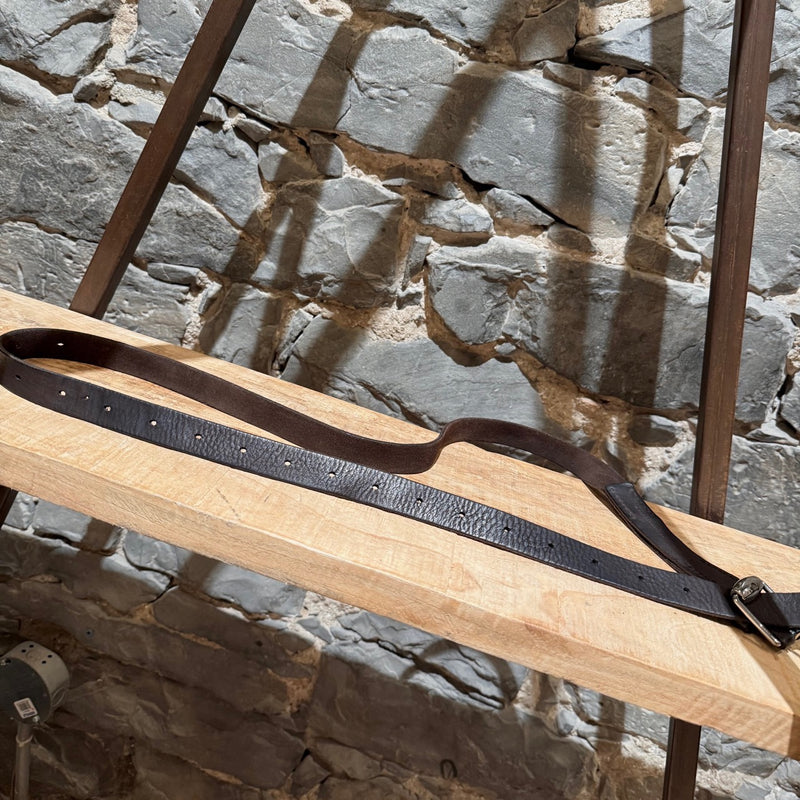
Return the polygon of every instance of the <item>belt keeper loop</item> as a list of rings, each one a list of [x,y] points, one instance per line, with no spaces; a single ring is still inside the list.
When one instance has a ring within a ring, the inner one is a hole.
[[[774,593],[772,589],[761,579],[755,576],[748,576],[737,581],[731,589],[730,593],[731,599],[735,607],[751,624],[756,630],[769,644],[778,649],[782,649],[784,645],[758,618],[747,605],[752,602],[764,592]]]

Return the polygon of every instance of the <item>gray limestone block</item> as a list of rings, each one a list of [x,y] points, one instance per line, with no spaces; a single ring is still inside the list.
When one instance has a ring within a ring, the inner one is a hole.
[[[244,713],[200,688],[184,686],[150,672],[104,658],[89,664],[76,664],[73,669],[72,686],[64,705],[65,710],[81,719],[84,725],[100,732],[110,732],[145,740],[155,750],[189,761],[206,772],[215,772],[259,789],[273,789],[281,786],[302,757],[304,750],[303,741],[283,728],[290,723],[287,718]]]
[[[59,32],[35,48],[24,60],[29,60],[38,70],[60,78],[74,79],[87,74],[92,71],[98,60],[101,52],[110,42],[111,23],[79,22]]]
[[[779,411],[779,416],[784,420],[790,424],[795,431],[800,431],[800,382],[795,378],[793,378],[791,384],[781,399]]]
[[[260,790],[253,787],[218,779],[185,760],[164,754],[138,743],[133,758],[136,776],[135,785],[128,800],[175,800],[182,797],[194,800],[263,800],[264,796]]]
[[[527,673],[527,669],[411,627],[387,618],[366,612],[358,612],[340,617],[333,633],[341,637],[343,632],[356,635],[357,639],[353,644],[353,657],[377,667],[381,660],[381,650],[387,650],[406,662],[404,680],[415,681],[414,673],[419,673],[416,679],[432,686],[433,691],[457,699],[461,697],[464,701],[499,708],[509,704],[517,694]]]
[[[800,467],[800,448],[781,444],[753,442],[735,435],[733,442],[730,476],[726,508],[726,524],[732,527],[797,547],[800,543],[796,522],[800,507],[796,490],[796,476]],[[665,471],[654,476],[642,487],[649,500],[683,510],[689,511],[692,467],[694,458],[694,447],[687,447],[679,456],[673,459]]]
[[[354,33],[340,21],[315,12],[297,0],[261,0],[254,8],[215,89],[215,94],[239,107],[247,110],[256,118],[320,130],[332,130],[343,110],[344,90],[349,79],[345,62],[354,41]],[[209,0],[141,0],[138,6],[138,29],[128,53],[129,68],[167,80],[174,80],[209,4]]]
[[[624,19],[608,31],[579,41],[575,50],[577,56],[605,64],[611,63],[634,69],[646,69],[660,73],[671,83],[685,92],[707,98],[720,98],[727,90],[727,66],[730,56],[734,4],[728,0],[715,0],[700,5],[684,3],[680,0],[671,0],[658,14],[649,18]],[[795,123],[798,118],[797,84],[800,67],[795,43],[800,32],[795,0],[782,0],[777,5],[773,52],[771,62],[771,81],[768,112],[777,118]]]
[[[126,54],[129,65],[153,76],[160,71],[165,79],[174,79],[183,63],[210,4],[209,0],[180,0],[173,2],[166,0],[145,0],[137,6],[137,30]]]
[[[541,66],[543,75],[548,79],[557,83],[566,88],[575,90],[580,92],[584,92],[591,89],[594,81],[594,77],[592,72],[569,63],[546,62]]]
[[[565,0],[536,16],[525,19],[513,38],[513,44],[517,60],[523,63],[533,63],[545,60],[563,60],[575,43],[579,8],[578,0]]]
[[[535,281],[544,279],[549,261],[554,257],[549,252],[520,240],[497,236],[484,244],[474,247],[443,247],[428,256],[429,271],[428,282],[432,306],[452,332],[462,341],[468,344],[484,344],[502,339],[513,302],[507,288],[521,280]]]
[[[328,740],[319,740],[314,743],[314,754],[319,761],[326,766],[328,771],[336,776],[356,780],[370,780],[379,776],[382,771],[380,762],[356,749]]]
[[[108,92],[113,86],[116,79],[113,73],[106,66],[104,62],[93,70],[93,71],[79,79],[74,86],[72,93],[75,100],[81,102],[90,102],[94,100],[99,96],[101,92]]]
[[[370,147],[449,162],[462,168],[472,180],[502,187],[533,199],[537,204],[583,230],[612,235],[625,234],[661,178],[666,143],[663,134],[648,123],[644,110],[607,94],[578,91],[550,80],[536,70],[513,70],[498,64],[461,62],[459,55],[423,30],[392,25],[363,35],[334,19],[313,12],[293,0],[267,0],[256,7],[216,88],[216,93],[255,116],[271,122],[323,131],[342,131]],[[179,54],[186,32],[180,32],[184,20],[194,19],[191,0],[173,4],[164,0],[143,0],[140,9],[140,30],[131,57],[136,67],[159,75],[172,69],[171,53]],[[520,112],[519,97],[526,97],[525,112]],[[265,70],[265,54],[270,53],[270,67]]]
[[[741,773],[750,777],[756,777],[769,778],[784,759],[781,755],[764,750],[713,729],[708,729],[703,735],[700,759],[701,764],[705,767]]]
[[[273,129],[262,122],[239,113],[233,119],[233,126],[252,141],[256,143],[260,143],[272,133]]]
[[[343,151],[330,139],[320,134],[312,134],[308,137],[309,153],[319,173],[327,177],[339,178],[343,176],[346,162]]]
[[[620,740],[629,735],[642,736],[666,748],[668,733],[668,717],[611,698],[551,676],[537,675],[539,682],[544,684],[536,710],[549,713],[554,698],[550,693],[555,689],[558,706],[568,715],[573,713],[575,720],[573,731],[598,747],[610,740]]]
[[[193,637],[198,637],[221,645],[229,651],[241,653],[256,662],[260,662],[278,675],[289,677],[308,677],[308,669],[287,657],[308,649],[314,642],[314,638],[310,633],[290,630],[285,621],[272,619],[250,620],[236,609],[216,606],[176,587],[165,593],[153,603],[152,610],[155,620],[165,627]]]
[[[141,569],[149,569],[163,572],[215,599],[230,603],[254,614],[295,615],[302,608],[305,592],[299,588],[291,586],[233,565],[229,565],[169,544],[129,531],[124,540],[124,552],[130,562]]]
[[[276,289],[289,289],[299,296],[333,299],[354,307],[372,307],[390,300],[398,277],[399,267],[397,263],[404,201],[400,196],[368,181],[353,177],[344,177],[307,185],[288,185],[278,190],[266,232],[265,253],[253,276],[253,280]]]
[[[410,243],[404,261],[404,284],[418,276],[424,265],[430,247],[433,240],[430,236],[415,234]]]
[[[4,157],[0,163],[0,193],[5,198],[4,218],[32,220],[45,231],[62,233],[73,239],[94,241],[98,240],[133,167],[143,141],[124,125],[103,115],[87,104],[74,102],[71,95],[55,96],[33,80],[0,66],[0,134],[4,142]],[[145,259],[222,270],[231,269],[247,256],[240,244],[238,233],[219,212],[183,187],[169,185],[137,252]]]
[[[210,269],[232,277],[252,272],[256,257],[254,248],[218,209],[192,192],[188,187],[170,183],[137,250],[137,254],[146,260]]]
[[[5,0],[2,7],[3,25],[0,34],[0,58],[5,62],[17,62],[60,77],[75,78],[89,69],[97,53],[109,40],[109,23],[101,21],[112,17],[119,0],[67,0],[63,2],[56,0]]]
[[[694,98],[672,95],[639,77],[631,76],[621,78],[616,84],[615,93],[619,96],[633,101],[645,108],[653,110],[667,125],[684,134],[690,139],[697,141],[701,140],[709,119],[709,111],[700,101]]]
[[[472,233],[486,235],[494,232],[492,219],[487,210],[481,205],[470,202],[464,198],[456,199],[422,198],[411,204],[411,213],[422,225],[456,233],[468,234]]]
[[[5,217],[36,219],[43,227],[79,238],[98,239],[142,144],[140,139],[122,125],[101,115],[87,104],[75,103],[71,95],[54,95],[36,82],[3,66],[0,70],[0,130],[4,143],[4,157],[0,165],[0,189],[5,201]]]
[[[108,523],[48,502],[41,499],[37,504],[32,525],[37,535],[61,538],[86,550],[109,552],[115,550],[121,538],[121,529]]]
[[[182,340],[191,317],[189,302],[191,298],[189,287],[155,280],[142,270],[130,266],[126,272],[104,318],[113,324],[152,336],[163,341],[179,344]]]
[[[18,581],[0,588],[0,601],[14,609],[14,615],[45,620],[70,634],[79,642],[94,652],[123,663],[136,666],[185,685],[198,688],[243,712],[254,711],[265,714],[282,714],[288,707],[287,683],[262,659],[256,660],[207,642],[179,634],[154,624],[145,616],[134,619],[110,613],[94,602],[87,602],[58,584],[38,581]],[[292,657],[284,653],[279,660],[289,671]],[[308,677],[298,671],[294,679]]]
[[[774,130],[766,126],[764,142],[749,284],[757,291],[766,295],[791,293],[800,286],[800,239],[794,211],[800,201],[800,132],[784,129]],[[673,236],[686,247],[710,259],[713,249],[724,119],[721,112],[714,112],[705,138],[703,149],[689,170],[685,184],[673,202],[668,215],[668,227]]]
[[[428,800],[429,795],[421,795],[418,790],[413,790],[400,784],[391,777],[382,775],[369,780],[355,780],[333,777],[329,778],[321,785],[318,796],[319,800],[417,800],[417,798],[424,797]]]
[[[228,114],[225,104],[216,97],[212,96],[208,98],[198,121],[201,123],[205,122],[224,123],[228,120]]]
[[[184,286],[193,286],[197,278],[199,271],[197,268],[178,265],[154,262],[147,265],[147,274],[157,280],[168,283]]]
[[[37,503],[36,499],[24,493],[18,493],[10,510],[3,524],[21,530],[27,529],[32,523]]]
[[[8,530],[0,540],[0,572],[5,575],[26,578],[44,575],[51,575],[62,581],[77,597],[99,599],[120,612],[127,612],[154,599],[164,591],[168,583],[166,577],[151,571],[135,569],[118,554],[107,556],[75,548],[59,540],[44,538]]]
[[[661,74],[672,84],[686,92],[709,98],[719,97],[727,88],[727,69],[720,66],[727,65],[730,56],[733,4],[724,0],[715,0],[701,6],[687,5],[677,0],[672,0],[660,13],[650,18],[624,19],[608,31],[580,40],[575,49],[576,55],[586,59],[615,64],[634,69],[650,69]]]
[[[277,142],[262,142],[258,148],[258,166],[262,176],[266,181],[280,184],[295,181],[309,180],[320,177],[320,173],[315,164],[309,156],[303,153],[285,148]]]
[[[79,240],[74,241],[58,234],[49,233],[30,223],[11,222],[0,225],[0,285],[11,290],[64,307],[68,306],[94,251],[94,243]],[[165,284],[150,277],[139,268],[129,267],[110,305],[106,319],[126,328],[137,330],[167,341],[180,342],[184,334],[190,313],[188,306],[189,292],[186,287]]]
[[[351,644],[339,643],[325,647],[309,710],[308,733],[316,739],[326,738],[385,761],[401,764],[413,764],[419,779],[441,777],[442,761],[448,761],[462,782],[485,792],[496,792],[505,800],[526,800],[532,796],[549,800],[580,795],[581,790],[589,793],[594,755],[591,746],[578,738],[558,739],[541,719],[516,708],[490,709],[443,697],[430,691],[430,686],[409,681],[402,660],[387,651],[375,652],[373,663],[365,654],[356,662]]]
[[[438,428],[458,417],[473,416],[505,419],[563,435],[564,431],[548,419],[537,391],[513,363],[503,363],[493,360],[471,366],[465,366],[454,361],[429,339],[416,339],[399,342],[371,339],[365,330],[343,328],[330,320],[315,318],[305,329],[296,342],[283,374],[285,379],[384,413],[402,417],[430,428]]]
[[[590,262],[555,254],[536,245],[495,238],[491,243],[471,248],[444,247],[429,257],[431,303],[448,327],[463,341],[480,345],[506,337],[546,364],[591,392],[616,396],[638,406],[655,409],[693,407],[698,401],[708,291],[702,287],[648,276],[610,265]],[[784,362],[792,340],[791,326],[775,306],[751,295],[748,306],[737,416],[744,422],[761,422],[784,379]]]
[[[331,773],[317,761],[310,752],[304,758],[292,774],[291,781],[291,793],[293,797],[301,797],[305,795],[315,787],[320,785]]]
[[[559,222],[555,222],[547,228],[547,238],[552,242],[564,248],[588,254],[596,253],[596,249],[590,238],[583,232],[571,226],[565,225]]]
[[[231,362],[262,371],[269,369],[275,354],[275,336],[282,317],[284,301],[246,284],[234,284],[215,308],[211,317],[205,320],[200,334],[199,343],[204,352]]]
[[[444,165],[440,162],[403,162],[387,168],[383,182],[384,185],[392,188],[409,186],[434,197],[446,200],[457,200],[464,199],[464,195],[457,183],[457,170],[449,165]]]
[[[471,44],[484,45],[504,31],[515,28],[523,18],[529,4],[526,0],[485,0],[479,5],[442,3],[437,0],[351,0],[351,7],[365,10],[388,12],[414,22],[420,22],[454,40]]]
[[[140,99],[133,102],[123,104],[115,100],[111,100],[106,107],[111,118],[124,124],[135,132],[143,136],[147,135],[157,119],[162,107],[150,100]]]
[[[625,260],[627,264],[639,270],[675,280],[690,282],[702,266],[702,257],[698,253],[671,247],[664,242],[654,240],[638,234],[634,234],[626,241],[625,252]]]
[[[672,446],[677,440],[681,429],[679,425],[673,421],[660,415],[650,414],[637,414],[633,419],[629,427],[629,432],[632,439],[638,443],[648,446]]]
[[[536,70],[511,70],[501,65],[470,62],[461,67],[454,53],[422,32],[389,27],[368,37],[353,68],[354,80],[349,89],[349,105],[338,126],[363,143],[421,157],[445,159],[460,166],[472,180],[502,187],[533,199],[541,207],[586,232],[620,235],[626,232],[661,178],[666,143],[663,134],[647,123],[644,110],[611,96],[578,91],[551,81]],[[526,97],[525,112],[520,114],[519,97]]]
[[[484,195],[483,200],[489,210],[495,218],[522,226],[547,227],[554,222],[553,217],[541,210],[527,199],[513,192],[495,187],[491,189]]]

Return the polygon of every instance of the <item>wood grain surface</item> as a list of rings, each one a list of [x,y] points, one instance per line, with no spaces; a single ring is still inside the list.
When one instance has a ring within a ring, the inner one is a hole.
[[[40,408],[0,389],[0,483],[156,538],[332,597],[656,711],[712,727],[782,754],[800,757],[800,654],[774,651],[754,637],[399,516],[240,472],[115,434]],[[416,480],[505,510],[626,557],[660,566],[659,560],[603,508],[578,480],[466,445],[450,446],[435,467]],[[418,442],[433,437],[429,431],[272,378],[11,293],[0,291],[0,331],[32,326],[72,328],[112,337],[178,358],[348,430],[383,439]],[[800,551],[659,507],[658,512],[689,545],[736,575],[758,574],[778,591],[800,590]],[[221,414],[132,379],[86,366],[56,365],[87,378],[217,420],[231,422]]]

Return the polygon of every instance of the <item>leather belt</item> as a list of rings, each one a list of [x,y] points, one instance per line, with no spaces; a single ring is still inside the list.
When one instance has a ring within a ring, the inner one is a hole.
[[[11,331],[0,337],[0,385],[32,403],[119,433],[237,469],[396,513],[682,610],[746,628],[753,626],[773,645],[781,648],[793,642],[800,627],[800,593],[773,593],[758,577],[738,578],[710,563],[689,548],[654,514],[634,488],[609,466],[588,453],[534,429],[509,422],[479,418],[461,418],[450,423],[430,443],[408,444],[378,441],[342,431],[219,378],[169,358],[110,339],[74,331],[34,328]],[[404,478],[403,474],[421,473],[432,466],[445,446],[455,442],[495,444],[529,452],[575,474],[600,497],[611,510],[676,572],[651,567],[601,550],[505,512]],[[85,363],[131,375],[193,399],[294,443],[284,444],[133,397],[31,363],[31,359],[55,359]]]

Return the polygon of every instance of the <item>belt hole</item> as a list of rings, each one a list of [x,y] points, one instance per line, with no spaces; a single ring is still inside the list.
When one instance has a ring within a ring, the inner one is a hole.
[[[82,400],[87,401],[90,399],[89,395],[84,395],[82,398]]]
[[[510,527],[506,526],[503,529],[503,533],[509,533],[510,531]]]
[[[462,511],[457,513],[459,514],[457,515],[459,518],[460,519],[464,519],[466,516],[466,514]]]
[[[379,488],[379,484],[373,484],[371,488],[373,492],[374,491],[377,491]]]
[[[64,390],[59,390],[58,394],[62,397],[66,396],[66,391]]]
[[[64,343],[62,342],[58,342],[57,345],[59,347],[63,347],[64,345]]]
[[[645,579],[643,575],[638,575],[637,577],[639,581],[643,581]]]
[[[155,427],[158,425],[158,424],[157,420],[153,419],[154,420],[150,420],[150,426]]]
[[[328,476],[332,478],[336,476],[336,472],[332,470],[328,472]]]
[[[687,587],[683,587],[683,591],[686,593],[689,593],[690,591],[691,590]]]
[[[243,446],[239,448],[239,453],[242,454],[246,454],[247,452],[247,448]]]
[[[18,375],[15,375],[16,380],[22,380],[21,376],[17,374]]]
[[[591,558],[591,562],[593,565],[597,565],[599,563],[597,559],[593,558],[592,560]]]
[[[109,405],[107,405],[104,407],[104,411],[106,412],[110,412],[112,409],[113,408]]]
[[[285,460],[284,462],[284,466],[288,467],[292,465],[292,464],[291,460]]]
[[[547,544],[548,548],[554,548],[554,543],[552,542],[548,542]]]
[[[199,441],[200,440],[202,440],[203,436],[199,433],[195,433],[194,438]]]
[[[421,497],[417,497],[416,499],[416,503],[417,505],[421,505],[423,502],[423,498]]]

